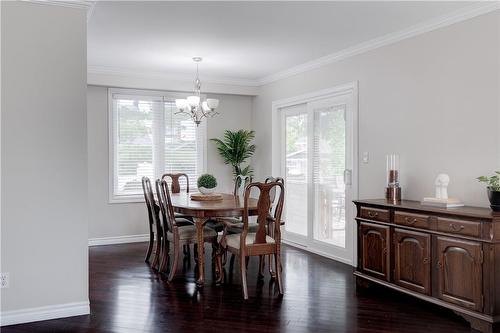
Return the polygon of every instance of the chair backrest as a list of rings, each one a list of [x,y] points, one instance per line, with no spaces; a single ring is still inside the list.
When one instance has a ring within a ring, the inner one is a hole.
[[[279,195],[276,204],[273,217],[276,221],[280,221],[283,207],[284,197],[284,185],[280,182],[270,182],[266,183],[256,182],[248,185],[245,190],[243,218],[242,217],[243,225],[243,231],[241,237],[241,249],[246,243],[246,238],[248,231],[249,210],[248,210],[250,195],[253,188],[257,188],[259,193],[258,202],[258,212],[257,219],[258,227],[255,239],[254,244],[259,244],[266,243],[266,227],[272,202],[271,199],[271,192],[273,191],[279,190]],[[280,228],[280,223],[274,223],[274,238],[276,243],[280,242],[281,237]]]
[[[145,201],[148,213],[148,215],[150,227],[156,223],[157,223],[158,219],[158,210],[155,203],[154,196],[151,185],[151,180],[147,177],[142,177],[142,184]]]
[[[270,215],[274,216],[274,211],[276,207],[277,202],[276,197],[276,187],[273,187],[270,192],[271,198],[271,202]],[[281,177],[276,177],[270,176],[265,179],[265,183],[278,182],[282,183],[284,186],[284,179]]]
[[[181,177],[185,177],[186,179],[186,192],[189,192],[189,178],[187,174],[183,173],[167,173],[162,175],[161,180],[166,180],[166,178],[170,178],[171,180],[171,193],[178,193],[181,191],[179,179]]]
[[[158,200],[162,218],[163,226],[167,230],[173,233],[174,226],[176,225],[174,212],[168,187],[169,187],[167,181],[158,179],[156,181],[156,185]]]
[[[233,195],[236,196],[242,196],[244,193],[245,189],[252,181],[252,177],[247,175],[237,175],[235,178]]]

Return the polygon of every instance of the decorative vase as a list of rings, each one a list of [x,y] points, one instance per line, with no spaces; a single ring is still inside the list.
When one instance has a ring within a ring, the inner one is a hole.
[[[401,200],[401,188],[399,182],[399,154],[391,154],[386,156],[387,162],[386,166],[387,168],[387,186],[385,190],[385,196],[387,200],[396,203]]]
[[[488,197],[490,202],[490,206],[493,211],[500,212],[500,191],[495,191],[490,188],[492,187],[488,187],[487,189]]]
[[[211,188],[199,187],[198,190],[203,194],[210,194],[215,192],[215,188]]]

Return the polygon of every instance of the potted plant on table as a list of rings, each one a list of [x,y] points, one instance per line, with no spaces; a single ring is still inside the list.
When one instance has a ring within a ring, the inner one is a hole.
[[[217,185],[217,183],[216,179],[213,175],[209,174],[203,174],[197,179],[197,183],[198,189],[202,194],[209,194],[214,192]]]
[[[477,178],[478,181],[486,183],[488,185],[487,188],[488,197],[490,202],[490,206],[493,211],[500,211],[500,171],[495,171],[495,175],[491,176],[492,177],[481,176]]]
[[[243,168],[242,165],[246,160],[252,156],[256,148],[255,144],[250,144],[255,137],[255,132],[250,130],[242,130],[234,131],[226,130],[222,140],[215,138],[211,139],[216,145],[219,152],[225,163],[231,165],[233,169],[233,174],[235,177],[239,175],[245,175],[252,176],[253,171],[249,164]]]

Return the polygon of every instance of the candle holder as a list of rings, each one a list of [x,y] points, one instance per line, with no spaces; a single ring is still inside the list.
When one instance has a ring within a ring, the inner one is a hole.
[[[387,200],[393,202],[397,202],[401,200],[401,188],[399,184],[399,177],[400,173],[399,164],[399,154],[388,154],[387,157],[387,186],[385,192],[385,196]]]

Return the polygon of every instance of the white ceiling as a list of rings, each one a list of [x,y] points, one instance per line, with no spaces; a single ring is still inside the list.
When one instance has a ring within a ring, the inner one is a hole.
[[[472,2],[181,2],[97,1],[88,22],[88,61],[89,69],[128,71],[193,77],[195,67],[191,59],[194,55],[204,57],[200,69],[200,78],[244,80],[256,81],[285,70],[373,39],[409,28],[471,6]]]

